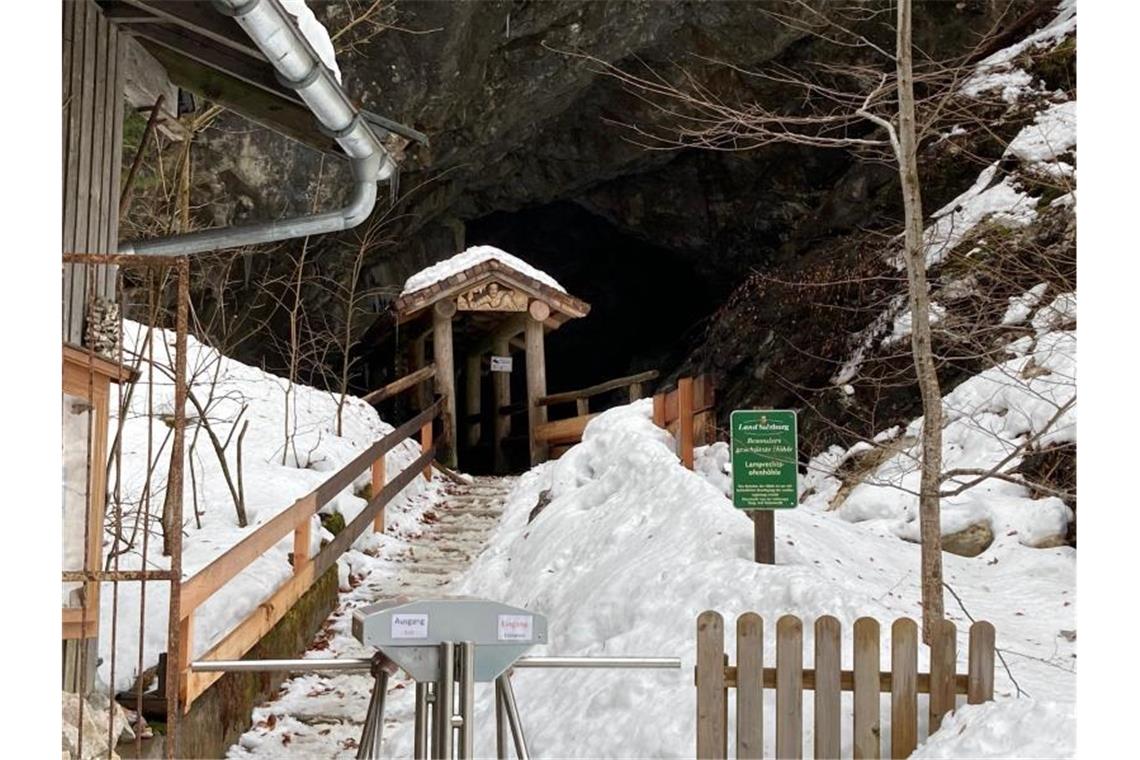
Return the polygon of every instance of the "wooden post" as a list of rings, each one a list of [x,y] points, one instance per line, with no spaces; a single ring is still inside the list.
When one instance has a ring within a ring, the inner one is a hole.
[[[532,466],[545,461],[548,457],[548,447],[545,442],[538,441],[535,434],[537,427],[547,421],[547,408],[537,404],[538,399],[546,395],[546,383],[544,337],[544,328],[543,321],[550,315],[550,308],[545,302],[535,300],[531,302],[529,309],[530,319],[527,320],[525,329],[527,380],[530,460]]]
[[[494,372],[492,376],[492,381],[494,401],[494,420],[493,445],[494,471],[498,474],[504,473],[506,469],[505,454],[503,450],[503,441],[510,433],[511,416],[502,412],[503,408],[510,405],[510,387],[511,373],[503,372]],[[504,336],[495,339],[493,346],[494,354],[500,356],[510,356],[509,338]]]
[[[655,425],[664,429],[666,426],[666,397],[664,393],[658,393],[653,396],[653,421]]]
[[[803,680],[803,639],[802,620],[792,615],[784,615],[778,619],[776,654],[777,659],[776,712],[776,758],[796,760],[802,758],[803,738],[802,714]]]
[[[411,340],[411,370],[415,371],[426,366],[426,333]],[[427,384],[418,383],[413,393],[415,409],[420,412],[430,404]]]
[[[466,361],[466,408],[467,430],[467,445],[472,448],[478,446],[481,436],[481,422],[477,419],[471,419],[481,414],[481,387],[482,355],[478,353],[468,354]]]
[[[696,758],[722,758],[726,756],[727,726],[725,720],[724,625],[722,616],[714,611],[705,611],[697,618],[697,646],[696,681],[697,693]]]
[[[763,622],[760,616],[752,611],[739,616],[737,621],[736,738],[736,759],[743,760],[762,758],[763,742]]]
[[[310,561],[311,528],[312,516],[307,516],[298,523],[294,531],[293,566],[293,573],[297,575]]]
[[[576,399],[576,414],[579,416],[584,416],[589,414],[589,398]]]
[[[439,458],[445,464],[453,468],[457,467],[457,460],[455,442],[456,418],[455,381],[452,330],[452,319],[456,311],[456,304],[452,301],[438,301],[433,308],[433,340],[434,362],[436,366],[435,384],[436,392],[444,398],[443,430]]]
[[[821,760],[840,757],[841,737],[841,645],[842,637],[840,623],[834,616],[826,615],[816,619],[814,628],[815,634],[814,742],[814,757]]]
[[[432,421],[428,420],[421,428],[421,449],[426,452],[432,444],[433,440],[433,428]],[[425,480],[431,481],[432,473],[430,463],[424,469],[423,473]]]
[[[382,454],[377,460],[373,462],[371,469],[371,494],[374,499],[384,487],[386,480],[386,454]],[[374,532],[384,532],[385,528],[385,508],[381,507],[374,520]],[[428,473],[430,477],[430,468],[428,468]]]
[[[678,407],[680,438],[680,456],[683,466],[692,471],[694,464],[694,432],[693,421],[694,401],[693,378],[680,378],[678,382]]]
[[[908,758],[917,746],[917,668],[918,634],[917,626],[913,620],[899,618],[892,624],[892,642],[891,646],[892,668],[891,713],[891,757],[897,759]]]
[[[969,630],[968,659],[968,704],[980,704],[993,699],[995,632],[993,625],[986,621],[977,621],[972,624]]]
[[[853,706],[854,710],[853,755],[855,760],[877,760],[880,756],[880,626],[876,619],[863,617],[855,621],[853,643]]]
[[[761,510],[750,510],[750,514],[754,524],[754,558],[757,563],[766,564],[774,564],[774,510],[763,509]]]
[[[629,387],[629,398],[630,402],[638,400],[642,397],[643,388],[641,382],[634,382]]]
[[[930,648],[929,733],[933,733],[940,728],[944,716],[954,710],[956,699],[955,685],[956,667],[956,628],[950,620],[942,620],[935,623],[934,636]]]

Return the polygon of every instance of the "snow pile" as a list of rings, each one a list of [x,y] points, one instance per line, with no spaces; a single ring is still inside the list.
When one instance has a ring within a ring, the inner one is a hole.
[[[874,526],[852,524],[832,514],[803,508],[779,513],[775,567],[752,562],[752,523],[711,482],[679,465],[670,435],[652,424],[650,399],[606,411],[589,423],[582,442],[556,461],[542,465],[520,477],[489,546],[450,593],[482,596],[548,614],[551,642],[533,654],[679,656],[682,671],[518,671],[513,678],[532,754],[543,757],[691,757],[693,745],[695,616],[708,608],[726,616],[727,645],[732,652],[735,616],[750,609],[759,612],[770,627],[785,612],[805,619],[805,652],[811,652],[811,624],[818,615],[834,614],[845,624],[844,667],[850,667],[851,623],[864,614],[888,624],[899,616],[919,617],[919,547]],[[1030,550],[1015,543],[999,547],[1000,562],[988,563],[947,555],[946,577],[976,617],[995,622],[999,645],[1026,654],[1024,661],[1007,654],[1019,685],[1027,692],[1060,695],[1073,691],[1072,645],[1057,630],[1075,628],[1069,598],[1074,578],[1072,549]],[[400,757],[411,750],[411,689],[390,691],[392,724],[386,729],[385,751]],[[476,698],[477,743],[476,756],[493,756],[491,690],[479,685]],[[701,449],[697,466],[723,479],[727,449],[721,444]],[[959,670],[965,672],[967,621],[948,598],[950,616],[959,626]],[[1004,698],[1013,694],[1011,682],[998,666],[997,693]],[[773,754],[773,709],[766,710],[766,754]],[[529,525],[528,515],[546,489],[552,499]],[[811,698],[804,700],[806,746],[811,747]],[[889,699],[884,697],[882,714],[884,746],[889,738]],[[774,639],[768,627],[765,659],[774,658]],[[849,722],[844,728],[844,754],[852,752]],[[1016,593],[994,594],[1016,584]]]
[[[944,758],[953,759],[991,757],[1052,758],[1070,758],[1075,756],[1076,715],[1074,703],[1023,699],[963,706],[944,720],[942,728],[912,754],[911,758]]]
[[[1058,13],[1049,24],[1015,44],[993,54],[979,63],[974,74],[963,85],[962,90],[966,95],[976,98],[987,92],[1000,90],[1002,99],[1011,104],[1032,90],[1032,78],[1028,73],[1014,64],[1015,59],[1032,48],[1039,51],[1055,48],[1076,30],[1076,0],[1063,0],[1058,6]]]
[[[193,392],[220,441],[230,440],[225,455],[230,472],[236,479],[238,434],[243,423],[250,423],[242,442],[243,478],[248,527],[239,527],[232,495],[204,428],[190,452],[198,417],[195,405],[188,402],[183,509],[183,577],[187,579],[355,458],[362,450],[392,430],[369,404],[350,396],[345,402],[341,434],[336,434],[337,397],[322,390],[297,384],[228,358],[189,335],[187,366]],[[169,464],[170,415],[174,414],[172,374],[174,334],[155,330],[153,353],[157,368],[151,373],[144,364],[124,419],[120,486],[125,531],[132,544],[118,543],[118,569],[141,569],[144,534],[148,569],[167,569],[170,560],[162,556],[161,515]],[[291,575],[292,533],[217,592],[195,612],[194,655],[205,652],[248,615]],[[115,689],[127,688],[138,672],[138,624],[143,602],[136,583],[125,583],[118,586]],[[168,585],[148,582],[145,597],[146,636],[143,669],[157,664],[158,653],[166,650]],[[111,584],[104,584],[101,596],[100,678],[109,683],[112,607],[116,602]],[[367,470],[321,511],[342,513],[347,523],[366,506],[366,501],[354,494],[371,479]],[[420,454],[418,443],[407,441],[386,454],[387,473],[397,474]],[[124,356],[149,351],[143,345],[145,331],[136,323],[124,324]],[[420,477],[387,510],[398,520],[407,497],[423,486]],[[149,530],[139,520],[150,468]],[[113,392],[109,434],[113,439],[118,422],[118,399]],[[327,534],[314,516],[312,552]],[[104,558],[117,548],[111,530],[104,538]],[[153,416],[148,416],[147,387],[153,374]],[[116,487],[113,468],[109,492]]]
[[[332,71],[338,83],[342,82],[341,73],[336,60],[336,52],[327,28],[317,19],[305,0],[281,0],[282,4],[286,11],[294,17],[298,27],[319,57],[322,63]]]
[[[493,246],[483,245],[471,247],[460,253],[418,272],[407,280],[401,295],[405,295],[422,290],[447,278],[471,268],[485,261],[494,259],[525,275],[562,292],[567,292],[553,277],[513,255]]]

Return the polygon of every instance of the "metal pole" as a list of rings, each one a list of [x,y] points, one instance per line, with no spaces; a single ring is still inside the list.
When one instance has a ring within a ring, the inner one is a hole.
[[[525,668],[590,668],[613,669],[678,669],[682,666],[680,658],[664,657],[596,657],[553,656],[549,657],[521,657],[511,667],[512,669]]]
[[[502,693],[509,724],[513,737],[518,760],[530,760],[529,752],[518,712],[514,694],[510,679],[510,670],[498,677],[496,681],[497,687]]]
[[[436,686],[435,719],[436,735],[434,742],[433,754],[436,760],[452,760],[453,715],[454,659],[454,644],[450,642],[442,642],[439,646],[439,679]]]
[[[501,687],[496,681],[494,689],[495,694],[496,756],[499,760],[507,760],[509,742],[508,725],[503,694]]]
[[[429,708],[428,701],[428,683],[416,683],[415,688],[414,748],[413,753],[414,760],[425,760],[428,756],[428,712]]]
[[[460,759],[469,760],[473,757],[474,727],[473,717],[474,705],[475,643],[468,641],[460,644],[459,701],[459,710],[462,721],[460,728],[458,748]]]
[[[371,669],[371,660],[364,658],[345,658],[341,659],[300,659],[195,661],[190,664],[190,672],[303,672],[366,671]],[[585,657],[563,656],[539,657],[521,657],[511,665],[512,669],[527,668],[589,668],[612,669],[679,669],[681,664],[680,658],[662,657]]]
[[[377,669],[373,690],[368,708],[364,725],[356,756],[357,760],[379,760],[382,737],[383,722],[388,676],[387,670]]]

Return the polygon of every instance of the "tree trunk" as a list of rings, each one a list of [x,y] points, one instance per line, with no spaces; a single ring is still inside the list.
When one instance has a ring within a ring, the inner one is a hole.
[[[921,544],[923,639],[930,644],[934,625],[944,617],[939,494],[941,477],[942,419],[941,394],[933,357],[929,314],[930,306],[923,241],[923,215],[916,156],[916,136],[912,62],[911,25],[911,0],[898,0],[897,61],[899,111],[899,168],[905,215],[905,261],[908,279],[909,305],[912,317],[911,342],[916,375],[923,403],[921,478],[919,505]]]

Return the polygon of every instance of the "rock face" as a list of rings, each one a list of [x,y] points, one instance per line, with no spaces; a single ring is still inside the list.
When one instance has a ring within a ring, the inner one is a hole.
[[[428,133],[431,146],[408,146],[399,187],[401,202],[386,214],[383,244],[366,253],[365,284],[391,293],[411,273],[452,253],[467,241],[468,227],[484,217],[560,202],[576,204],[629,238],[685,257],[710,291],[704,311],[710,313],[744,273],[788,259],[807,240],[875,221],[875,190],[894,180],[888,168],[872,165],[854,167],[850,154],[780,144],[744,153],[646,151],[622,125],[662,126],[670,115],[624,88],[583,55],[630,70],[678,78],[687,74],[732,102],[790,103],[789,94],[713,60],[749,70],[773,62],[801,68],[852,57],[844,48],[826,47],[772,16],[776,12],[811,18],[816,12],[795,3],[759,2],[409,2],[398,0],[387,18],[393,27],[368,39],[365,29],[348,33],[340,60],[347,88],[365,107]],[[347,184],[341,164],[225,115],[196,142],[194,195],[204,224],[218,225],[296,213],[342,201]],[[916,21],[916,44],[934,57],[960,51],[1006,9],[1005,2],[924,3]],[[326,276],[345,278],[352,267],[353,232],[340,241],[324,240],[312,250]],[[255,306],[263,299],[256,281],[286,274],[281,258],[277,263],[255,264],[229,285],[241,291],[234,300]],[[334,32],[348,21],[345,8],[333,3],[316,10]],[[867,25],[866,31],[888,47],[893,39],[889,25]],[[271,330],[283,331],[280,321],[270,321]],[[306,296],[319,308],[321,294]],[[825,13],[835,6],[815,2]],[[1012,17],[1024,3],[1013,2]]]

